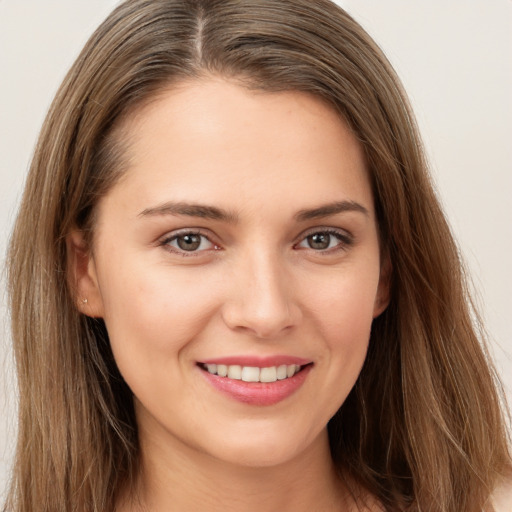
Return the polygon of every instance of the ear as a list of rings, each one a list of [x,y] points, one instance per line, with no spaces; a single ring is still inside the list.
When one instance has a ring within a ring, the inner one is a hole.
[[[96,268],[93,256],[87,243],[83,232],[79,230],[73,230],[66,238],[68,269],[68,283],[78,309],[82,313],[88,316],[99,318],[103,317],[103,302],[98,283]]]
[[[391,296],[391,288],[392,266],[391,261],[387,253],[383,255],[381,263],[380,274],[376,297],[374,307],[373,318],[377,317],[384,312],[389,304]]]

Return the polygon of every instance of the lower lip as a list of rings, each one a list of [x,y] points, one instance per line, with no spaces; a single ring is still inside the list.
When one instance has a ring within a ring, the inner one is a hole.
[[[201,370],[208,382],[218,390],[235,400],[249,405],[266,406],[276,404],[284,400],[298,390],[303,384],[312,366],[311,364],[306,366],[293,376],[285,379],[269,383],[253,382],[246,382],[241,380],[237,380],[212,374],[205,370]]]

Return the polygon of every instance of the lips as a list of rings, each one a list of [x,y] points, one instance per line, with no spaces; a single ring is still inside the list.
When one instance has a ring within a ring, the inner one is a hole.
[[[198,363],[204,377],[214,388],[233,399],[246,404],[263,406],[276,404],[290,396],[301,387],[313,365],[311,361],[300,358],[287,356],[276,356],[268,358],[240,357],[231,357],[219,359],[211,359]]]

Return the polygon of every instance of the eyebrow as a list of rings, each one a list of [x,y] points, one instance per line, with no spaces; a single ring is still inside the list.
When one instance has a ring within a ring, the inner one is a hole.
[[[346,212],[359,212],[369,217],[369,210],[362,205],[354,201],[339,201],[322,205],[316,208],[301,210],[295,214],[294,218],[298,221],[303,221],[323,218]]]
[[[168,215],[197,217],[202,218],[221,221],[233,224],[238,223],[238,214],[214,206],[192,203],[171,201],[157,206],[145,209],[139,213],[139,217]],[[340,201],[323,205],[310,209],[304,209],[299,211],[294,215],[294,219],[299,222],[323,218],[346,212],[359,212],[369,217],[368,209],[356,202],[352,201]]]
[[[179,202],[167,202],[161,205],[143,210],[138,216],[141,217],[150,216],[171,215],[180,216],[178,215],[203,218],[222,221],[230,223],[236,223],[238,220],[238,216],[234,213],[232,213],[220,208],[212,206],[193,203]]]

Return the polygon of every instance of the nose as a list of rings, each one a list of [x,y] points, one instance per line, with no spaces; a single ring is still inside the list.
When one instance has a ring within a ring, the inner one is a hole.
[[[277,258],[260,253],[244,259],[243,263],[232,268],[232,280],[230,284],[230,295],[223,307],[223,320],[230,329],[247,333],[257,338],[266,339],[277,337],[297,326],[302,318],[302,311],[295,297],[293,282],[284,270],[284,265],[280,264]]]

